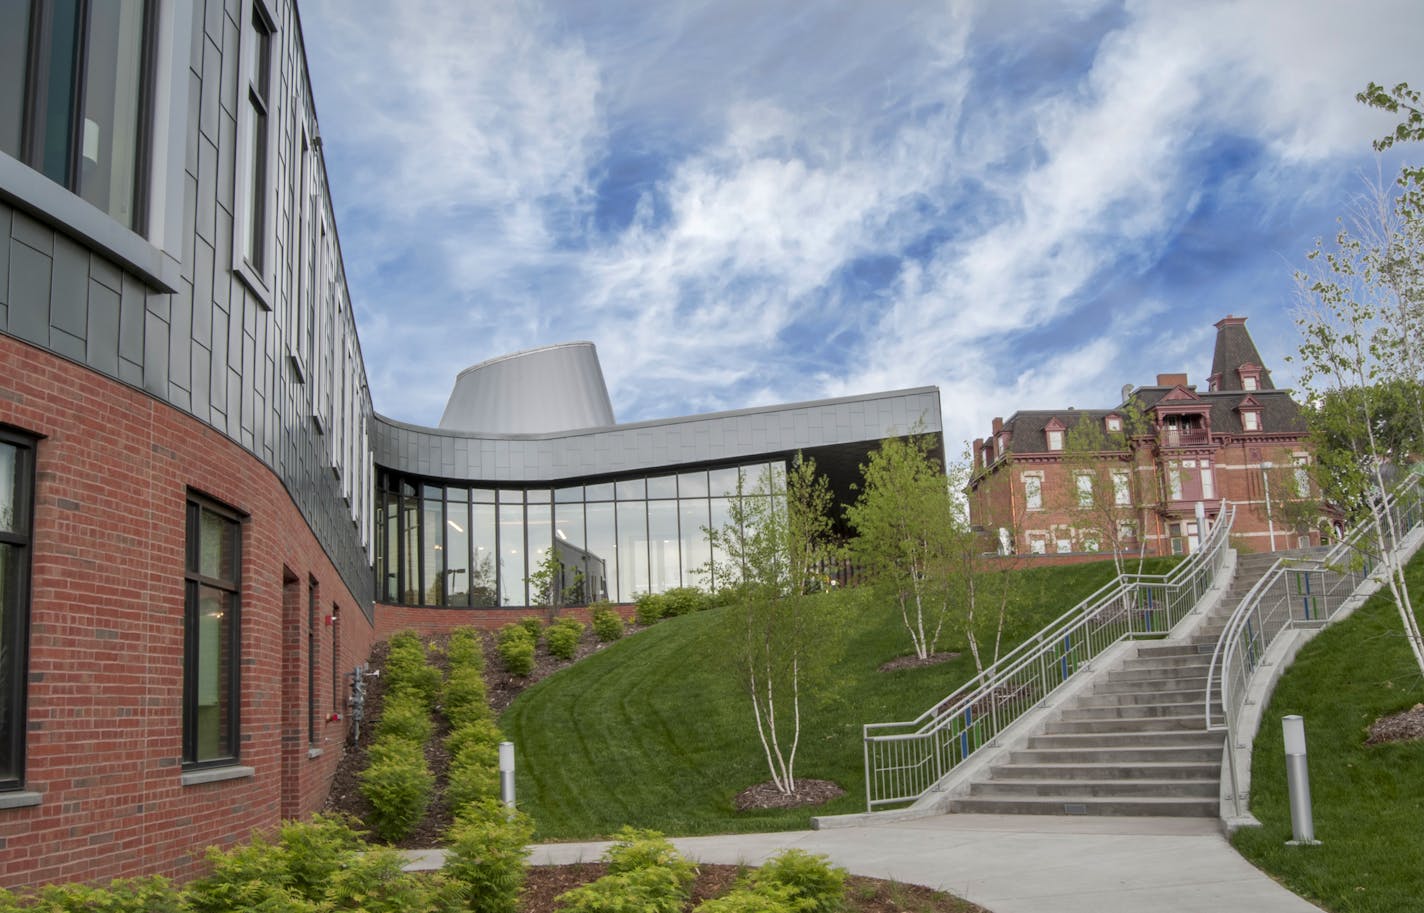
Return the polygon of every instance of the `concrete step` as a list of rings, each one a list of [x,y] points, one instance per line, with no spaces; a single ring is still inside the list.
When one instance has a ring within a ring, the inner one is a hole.
[[[1106,761],[1074,763],[1010,763],[993,768],[991,775],[992,780],[1090,780],[1094,781],[1127,780],[1209,780],[1214,783],[1219,782],[1220,766],[1219,754],[1217,760],[1181,761],[1148,761],[1126,762]]]
[[[1168,716],[1145,718],[1075,720],[1060,720],[1045,724],[1044,729],[1045,734],[1109,734],[1113,733],[1136,734],[1154,737],[1164,732],[1181,731],[1202,731],[1205,726],[1204,711],[1190,715]]]
[[[1148,669],[1171,670],[1181,669],[1186,670],[1200,668],[1204,673],[1209,666],[1211,654],[1193,652],[1185,655],[1156,655],[1132,657],[1125,660],[1122,667],[1125,671]]]
[[[1108,706],[1075,707],[1061,711],[1060,719],[1064,721],[1107,720],[1136,720],[1143,721],[1169,717],[1187,717],[1200,716],[1203,711],[1203,701],[1192,701],[1176,703],[1132,703]]]
[[[1195,702],[1200,704],[1205,696],[1205,688],[1188,688],[1168,690],[1142,690],[1107,692],[1094,691],[1075,700],[1072,708],[1123,706],[1128,704],[1189,703]],[[1219,691],[1214,697],[1219,698]]]
[[[1185,682],[1200,682],[1204,688],[1209,672],[1209,665],[1202,666],[1168,670],[1154,669],[1124,668],[1108,672],[1102,680],[1109,683],[1130,682],[1182,682],[1184,687],[1192,687]]]
[[[1077,780],[993,779],[974,783],[969,793],[971,797],[1036,797],[1045,796],[1068,797],[1119,798],[1149,796],[1168,798],[1193,798],[1206,799],[1216,797],[1219,791],[1219,776],[1205,779]]]
[[[1219,740],[1216,744],[1171,746],[1147,745],[1134,747],[1078,748],[1032,748],[1010,752],[1009,765],[1022,765],[1026,766],[1045,765],[1088,768],[1094,765],[1177,765],[1203,763],[1219,766],[1222,750]]]
[[[1199,728],[1195,730],[1104,732],[1093,733],[1073,732],[1047,733],[1030,737],[1025,746],[1030,749],[1072,750],[1083,749],[1097,750],[1123,748],[1162,747],[1195,747],[1212,746],[1219,752],[1224,741],[1224,732],[1209,732]]]
[[[1043,796],[1012,799],[1000,799],[983,797],[967,797],[950,801],[949,810],[956,813],[1071,815],[1134,817],[1150,816],[1193,817],[1216,817],[1219,812],[1219,799],[1138,797],[1128,799],[1104,798],[1054,797]]]
[[[1169,656],[1199,656],[1204,652],[1209,655],[1211,651],[1210,647],[1214,645],[1214,641],[1200,643],[1193,641],[1138,646],[1137,657],[1142,658]]]

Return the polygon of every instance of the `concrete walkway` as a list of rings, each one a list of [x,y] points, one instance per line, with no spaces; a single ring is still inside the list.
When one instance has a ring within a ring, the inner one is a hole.
[[[1284,889],[1239,856],[1221,836],[1215,819],[1161,818],[1081,818],[961,814],[829,830],[681,838],[672,840],[683,854],[699,862],[755,865],[784,848],[797,847],[826,856],[856,874],[901,881],[949,891],[999,913],[1319,913],[1319,909]],[[531,864],[559,864],[599,860],[607,843],[543,844],[534,848]],[[441,851],[418,855],[415,867],[438,868]]]

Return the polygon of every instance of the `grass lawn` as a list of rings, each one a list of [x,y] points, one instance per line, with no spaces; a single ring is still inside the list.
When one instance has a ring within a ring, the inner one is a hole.
[[[1384,589],[1346,621],[1324,632],[1304,648],[1275,691],[1253,751],[1251,811],[1265,826],[1237,831],[1233,843],[1248,859],[1306,898],[1334,912],[1424,910],[1424,741],[1365,746],[1366,730],[1375,719],[1424,701],[1424,682],[1404,640],[1397,612]],[[1294,712],[1305,719],[1316,837],[1323,842],[1319,847],[1285,847],[1291,836],[1280,718]],[[1408,576],[1416,609],[1424,598],[1424,557],[1421,553],[1409,565]]]
[[[878,666],[910,651],[908,637],[893,606],[869,600],[867,591],[847,590],[823,597],[845,601],[845,623],[827,634],[840,638],[843,650],[824,687],[803,701],[803,726],[796,776],[832,780],[847,790],[847,795],[815,809],[737,812],[731,803],[736,793],[770,778],[746,696],[735,684],[716,610],[667,620],[540,682],[518,698],[501,719],[501,726],[517,746],[519,804],[533,816],[541,839],[585,839],[607,835],[626,823],[679,835],[807,828],[812,814],[864,811],[862,723],[912,718],[973,675],[969,654],[936,666],[881,673]],[[1005,650],[1036,631],[1113,577],[1111,561],[1033,570],[1019,574]],[[942,640],[941,649],[964,651],[963,635]]]

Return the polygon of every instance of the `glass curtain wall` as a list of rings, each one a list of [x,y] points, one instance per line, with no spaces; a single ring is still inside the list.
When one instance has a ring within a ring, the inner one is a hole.
[[[776,491],[784,490],[785,464],[772,462],[636,477],[555,488],[497,489],[442,484],[382,471],[378,481],[376,574],[378,600],[396,604],[459,607],[579,605],[602,599],[628,603],[642,594],[684,586],[716,587],[710,568],[716,558],[704,530],[729,523],[731,499],[743,495],[758,489],[765,474]]]

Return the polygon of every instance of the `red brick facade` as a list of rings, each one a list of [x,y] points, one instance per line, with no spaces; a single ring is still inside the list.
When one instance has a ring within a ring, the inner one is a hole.
[[[39,805],[0,809],[0,883],[6,887],[156,873],[183,878],[197,873],[206,845],[231,843],[286,816],[309,813],[321,807],[345,742],[344,672],[368,655],[375,632],[275,474],[252,454],[197,420],[143,393],[16,340],[0,335],[0,422],[39,437],[36,450],[24,789],[39,794]],[[253,769],[253,776],[191,786],[182,785],[185,508],[191,490],[244,514],[242,527],[239,764]],[[316,689],[308,690],[309,614],[313,586],[317,598]],[[308,699],[316,701],[316,742],[308,741]]]

